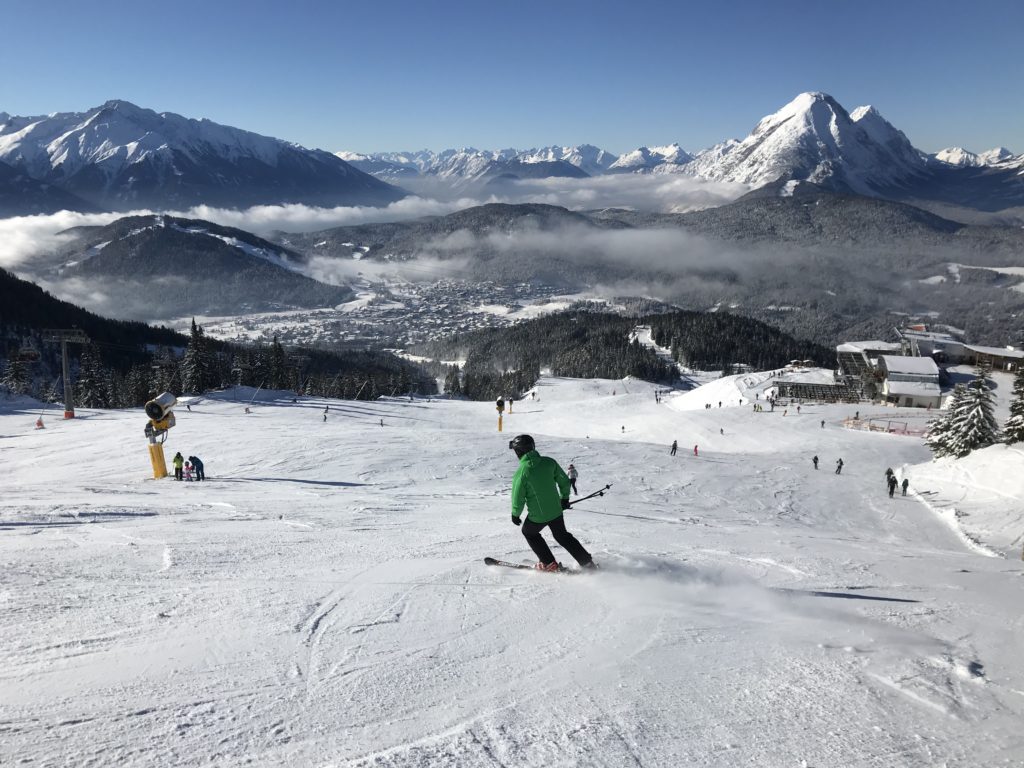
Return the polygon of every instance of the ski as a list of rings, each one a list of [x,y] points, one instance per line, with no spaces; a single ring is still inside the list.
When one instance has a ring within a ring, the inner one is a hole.
[[[501,560],[490,557],[485,557],[484,560],[485,564],[491,566],[499,566],[527,570],[537,570],[531,566]]]
[[[485,565],[492,566],[499,566],[522,570],[535,571],[539,573],[546,573],[570,575],[579,575],[584,571],[562,567],[557,571],[541,571],[532,565],[511,562],[485,556],[484,561]]]

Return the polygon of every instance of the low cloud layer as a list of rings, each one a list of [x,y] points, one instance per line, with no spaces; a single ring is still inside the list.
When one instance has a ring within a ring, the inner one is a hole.
[[[678,174],[626,175],[577,179],[559,178],[510,182],[492,190],[484,186],[472,192],[438,180],[422,180],[409,186],[421,194],[397,201],[383,208],[361,207],[316,208],[303,205],[262,206],[239,210],[199,206],[183,211],[167,211],[171,215],[205,220],[263,235],[276,231],[307,232],[341,226],[408,220],[425,216],[440,215],[487,203],[543,203],[577,210],[619,207],[648,211],[677,212],[719,205],[729,202],[747,190],[737,185],[705,182]],[[68,239],[60,232],[76,226],[103,226],[124,216],[150,214],[154,211],[141,210],[125,213],[82,214],[64,211],[57,214],[0,219],[0,268],[31,270],[33,258],[52,251]]]

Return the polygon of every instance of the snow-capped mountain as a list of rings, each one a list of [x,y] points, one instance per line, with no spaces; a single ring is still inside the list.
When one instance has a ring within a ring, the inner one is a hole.
[[[484,181],[500,176],[514,176],[519,178],[574,177],[603,174],[616,161],[617,156],[598,147],[586,144],[578,146],[553,146],[523,150],[511,148],[496,150],[480,150],[475,148],[449,149],[437,153],[427,150],[412,152],[387,152],[364,154],[338,151],[337,156],[364,171],[382,179],[397,179],[414,175],[431,176],[457,183]],[[583,172],[577,174],[573,168]]]
[[[777,112],[762,119],[747,138],[736,144],[727,146],[727,151],[708,152],[699,156],[687,167],[687,171],[706,179],[737,182],[756,187],[782,179],[806,180],[843,190],[866,194],[878,194],[879,190],[911,183],[926,171],[925,159],[903,135],[886,121],[871,106],[859,109],[852,115],[830,96],[822,93],[811,92],[801,94]]]
[[[976,167],[993,166],[1014,159],[1014,154],[1004,147],[997,147],[981,153],[974,153],[960,147],[950,147],[935,153],[934,159],[947,164],[962,167]]]
[[[607,170],[611,173],[647,172],[662,166],[682,166],[690,163],[694,157],[681,148],[676,142],[670,145],[657,147],[641,147],[633,151],[622,154]]]
[[[260,204],[301,203],[325,205],[386,203],[402,197],[402,191],[368,175],[331,154],[205,120],[189,119],[173,113],[157,113],[124,101],[111,101],[83,113],[58,113],[36,117],[0,116],[0,160],[42,183],[52,185],[105,209],[120,210],[145,206],[160,209],[186,207],[202,203],[236,207]]]
[[[99,208],[88,203],[82,199],[51,184],[47,184],[31,178],[28,174],[0,161],[0,217],[39,215],[61,210],[80,212],[100,212]]]
[[[578,168],[591,176],[599,175],[608,171],[611,166],[618,160],[617,156],[598,147],[588,144],[571,147],[556,146],[527,150],[518,154],[516,159],[524,163],[529,163],[563,161]]]
[[[393,181],[397,182],[404,178],[411,178],[419,175],[419,168],[410,161],[398,161],[357,153],[343,151],[334,154],[351,165],[364,172],[386,181]]]

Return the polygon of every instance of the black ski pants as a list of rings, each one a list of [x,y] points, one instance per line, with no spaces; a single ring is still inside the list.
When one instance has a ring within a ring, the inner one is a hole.
[[[548,527],[557,543],[570,553],[580,565],[584,565],[592,561],[592,557],[574,536],[565,528],[564,515],[546,523],[537,523],[527,519],[522,522],[522,532],[540,562],[546,565],[557,562],[542,534],[543,528]]]

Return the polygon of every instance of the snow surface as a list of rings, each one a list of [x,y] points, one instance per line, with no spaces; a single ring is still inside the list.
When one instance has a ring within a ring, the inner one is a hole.
[[[855,407],[804,405],[801,413],[759,412],[737,402],[771,377],[759,373],[721,379],[655,403],[654,385],[636,381],[541,379],[534,398],[516,402],[498,434],[493,404],[438,400],[325,401],[243,389],[189,401],[164,449],[202,456],[210,479],[204,484],[150,480],[142,411],[79,411],[80,418],[64,422],[51,406],[43,430],[32,429],[39,409],[26,400],[0,403],[4,493],[0,502],[0,764],[68,765],[563,766],[1012,766],[1024,761],[1021,595],[1020,520],[1009,517],[1024,489],[996,467],[1021,455],[1003,448],[946,472],[917,440],[841,428]],[[579,468],[583,495],[612,482],[612,491],[567,512],[569,526],[605,568],[598,575],[571,577],[486,568],[483,555],[522,561],[531,554],[509,517],[509,486],[515,463],[506,441],[520,431],[534,434],[542,451]],[[986,542],[972,546],[940,515],[942,499],[958,505]],[[887,466],[908,474],[914,496],[887,498],[883,474]],[[1011,558],[985,556],[1005,545]]]

